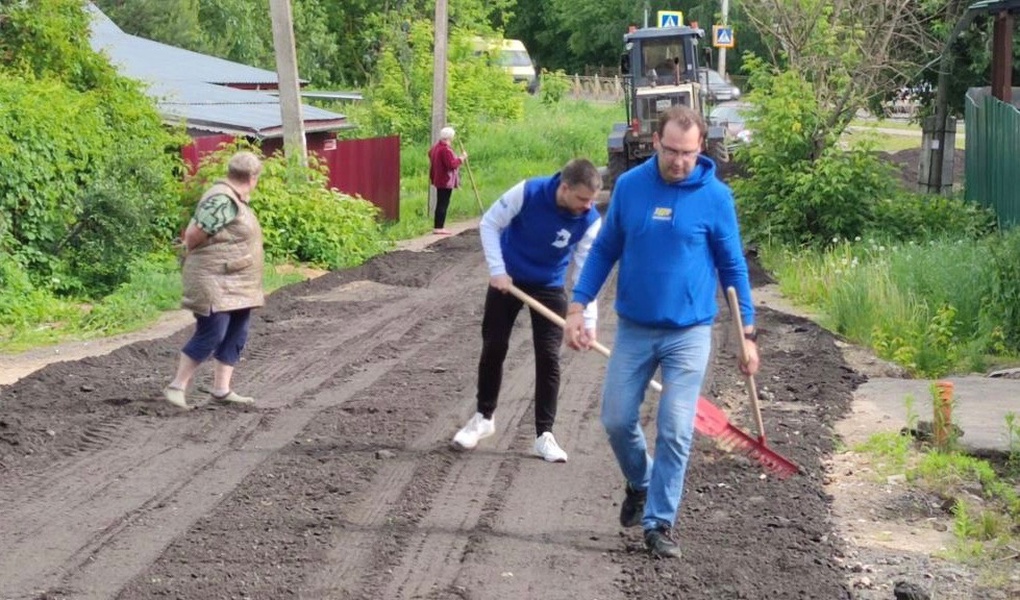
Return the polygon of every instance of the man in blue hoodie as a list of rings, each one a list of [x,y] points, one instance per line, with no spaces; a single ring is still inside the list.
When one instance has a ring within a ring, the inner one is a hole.
[[[513,324],[524,303],[507,292],[512,284],[562,317],[566,314],[567,302],[564,286],[568,267],[573,258],[575,282],[601,225],[601,218],[592,203],[601,186],[601,177],[596,167],[587,159],[573,159],[558,174],[523,181],[506,192],[484,215],[480,224],[480,234],[490,277],[485,303],[482,330],[483,345],[478,369],[477,412],[454,437],[453,445],[465,450],[473,449],[483,439],[495,433],[494,414],[501,385],[503,368]],[[535,408],[536,439],[534,453],[549,462],[567,462],[567,455],[551,434],[556,413],[560,378],[560,349],[563,339],[563,329],[532,309],[531,322],[536,359]],[[580,326],[594,338],[597,307],[593,297],[581,309],[584,314]]]
[[[615,263],[619,263],[616,304],[619,322],[604,385],[601,420],[626,481],[625,498],[621,506],[620,521],[625,528],[642,524],[646,546],[655,556],[679,558],[682,551],[671,536],[680,503],[693,436],[696,405],[709,358],[712,324],[717,313],[716,294],[720,281],[738,291],[749,360],[740,369],[752,374],[758,370],[758,357],[749,279],[731,190],[715,176],[715,163],[700,154],[706,131],[704,119],[690,108],[677,106],[662,113],[652,140],[657,155],[619,177],[614,188],[604,225],[591,250],[568,307],[566,329],[568,345],[579,350],[592,345],[580,313],[596,297]],[[638,416],[647,385],[658,367],[662,367],[663,387],[656,418],[657,432],[653,462]]]

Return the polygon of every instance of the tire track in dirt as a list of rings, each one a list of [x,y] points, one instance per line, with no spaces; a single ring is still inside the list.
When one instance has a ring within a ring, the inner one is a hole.
[[[617,482],[604,476],[604,466],[611,460],[598,416],[601,380],[599,366],[602,358],[589,355],[582,358],[567,359],[560,413],[557,422],[557,438],[571,456],[567,465],[550,465],[541,461],[518,460],[512,467],[506,464],[497,477],[500,493],[490,497],[456,578],[449,583],[447,597],[525,598],[540,597],[546,599],[619,598],[614,582],[620,575],[618,566],[609,561],[597,570],[591,569],[592,559],[606,556],[614,550],[618,537],[611,493]],[[526,429],[522,424],[521,438],[532,439],[530,423]]]
[[[449,477],[416,532],[420,540],[386,584],[372,598],[474,598],[480,588],[486,590],[485,597],[502,598],[542,597],[547,598],[611,597],[613,571],[599,574],[583,573],[586,583],[556,590],[514,574],[513,565],[520,560],[532,571],[539,565],[549,565],[556,578],[566,581],[578,578],[557,535],[547,533],[561,527],[568,496],[575,498],[577,490],[587,488],[600,477],[583,466],[593,452],[605,457],[604,437],[598,418],[603,358],[593,353],[583,355],[563,348],[560,398],[555,435],[571,457],[567,465],[549,464],[531,455],[530,449],[535,437],[533,411],[534,361],[528,316],[521,315],[515,336],[527,359],[519,365],[508,358],[497,422],[498,443],[486,443],[473,452],[460,454],[454,471],[466,476],[459,478]],[[478,581],[475,566],[478,557],[484,557],[484,576]],[[613,332],[613,318],[600,322],[600,332]],[[499,573],[494,572],[491,558],[500,555]],[[509,410],[512,418],[501,423]],[[505,515],[515,516],[504,523]]]
[[[143,427],[168,428],[169,452],[223,455],[159,506],[142,508],[81,565],[46,583],[48,598],[352,598],[508,599],[641,598],[843,598],[843,573],[833,560],[839,548],[826,521],[828,503],[818,483],[819,456],[832,448],[830,421],[846,409],[852,377],[845,372],[828,335],[797,322],[812,334],[796,340],[803,354],[781,354],[765,343],[762,380],[776,381],[777,400],[804,411],[763,411],[774,446],[806,468],[809,474],[784,483],[762,477],[756,465],[716,450],[709,440],[697,439],[678,528],[685,553],[684,561],[655,561],[644,552],[638,530],[620,530],[616,519],[624,485],[597,418],[604,359],[566,352],[557,438],[571,456],[568,465],[551,465],[528,455],[534,435],[530,405],[534,371],[527,320],[522,314],[507,363],[496,434],[473,453],[454,453],[446,444],[473,409],[479,327],[486,275],[476,234],[442,241],[434,253],[393,255],[283,291],[260,315],[250,361],[238,373],[240,383],[270,398],[272,404],[256,413],[208,409],[169,419],[142,412],[140,403],[85,405],[124,413],[125,430],[105,446],[113,454],[138,442]],[[98,382],[95,398],[132,398],[139,389],[123,391],[115,369],[131,369],[116,358],[67,370],[68,382],[42,378],[36,381],[60,383],[42,399],[50,410],[81,410],[59,394],[73,398],[80,380],[69,377],[95,370],[113,383]],[[730,349],[723,344],[711,363],[718,373],[709,386],[739,422],[749,423]],[[604,297],[600,339],[612,343],[611,289]],[[29,479],[14,460],[15,483],[0,493],[0,524],[8,492]],[[763,310],[761,327],[779,329],[792,321]],[[97,474],[111,490],[122,485],[112,471]],[[61,565],[59,553],[40,553],[56,573]],[[156,355],[168,361],[176,344],[164,341]],[[642,411],[646,425],[656,404],[652,396]],[[346,300],[324,298],[345,285]],[[12,423],[31,423],[27,406]],[[105,458],[102,448],[82,455]],[[63,465],[84,463],[78,455]]]
[[[515,334],[518,360],[512,361],[513,367],[505,371],[496,434],[473,451],[458,454],[434,494],[427,502],[428,512],[416,525],[413,543],[385,583],[372,594],[380,598],[412,598],[423,597],[455,580],[468,545],[468,534],[477,527],[484,509],[501,503],[507,488],[498,484],[497,474],[508,468],[508,464],[531,460],[530,449],[534,434],[523,434],[524,430],[533,431],[532,405],[534,362],[530,332],[518,330]],[[449,429],[433,432],[428,443],[443,443],[451,437]],[[464,401],[454,414],[463,414]],[[468,403],[473,413],[474,398],[470,397]]]
[[[291,556],[300,556],[305,563],[303,573],[284,576],[288,586],[246,587],[249,593],[270,597],[284,589],[300,598],[374,598],[415,597],[451,587],[472,541],[489,526],[479,520],[498,512],[510,483],[501,475],[520,470],[519,462],[539,465],[555,474],[563,465],[548,465],[525,455],[533,440],[531,404],[534,365],[526,317],[521,318],[509,356],[496,436],[486,441],[483,449],[461,455],[446,449],[450,436],[473,409],[473,374],[463,382],[457,401],[419,407],[436,413],[418,428],[402,432],[413,437],[376,441],[356,436],[341,443],[348,457],[355,448],[363,456],[391,446],[397,456],[381,465],[361,466],[371,481],[353,495],[344,495],[342,507],[312,506],[312,511],[331,522],[339,522],[334,533],[314,542],[323,554],[292,546]],[[410,365],[426,370],[435,368],[429,349],[443,346],[478,346],[477,330],[462,327],[466,314],[478,314],[478,298],[467,297],[447,298],[450,323],[422,333],[427,341],[420,356],[409,357],[407,366],[395,368],[390,378],[362,394],[381,415],[388,410],[387,387],[395,387],[404,376],[422,379]],[[322,460],[339,457],[321,441],[330,416],[325,415],[300,435],[318,448],[312,452]],[[142,597],[145,579],[164,580],[179,569],[173,564],[162,564],[140,579],[123,597]],[[225,506],[210,518],[225,530],[230,529],[232,507]],[[347,417],[360,416],[361,395],[348,404]],[[209,588],[193,586],[174,588],[188,597]],[[266,501],[252,489],[249,503]],[[197,576],[213,585],[212,576],[202,571]],[[520,446],[524,451],[508,451],[511,444]],[[195,531],[196,543],[204,535]],[[268,472],[281,471],[269,464]],[[580,412],[591,414],[591,406]],[[361,429],[351,424],[354,434]]]
[[[555,435],[571,458],[567,465],[552,465],[539,460],[506,460],[500,465],[494,485],[456,573],[443,587],[437,584],[429,598],[487,598],[508,599],[538,597],[548,600],[584,598],[621,598],[616,581],[621,577],[620,562],[612,557],[618,550],[619,531],[616,521],[617,493],[622,485],[616,477],[606,477],[606,464],[615,470],[615,461],[608,447],[599,417],[605,359],[593,352],[583,354],[564,349],[560,400]],[[611,344],[616,319],[604,301],[598,331],[604,343]],[[531,419],[523,419],[518,428],[518,444],[530,444],[534,435]],[[517,375],[533,382],[533,374],[524,370]]]
[[[142,444],[129,444],[95,460],[99,470],[87,470],[84,465],[98,457],[84,458],[64,468],[62,476],[44,478],[50,482],[60,482],[41,495],[37,487],[30,495],[12,498],[2,518],[5,543],[4,557],[0,561],[0,579],[5,597],[32,597],[59,580],[58,589],[74,590],[74,598],[110,598],[135,573],[145,568],[173,538],[187,530],[192,522],[215,507],[222,497],[243,480],[244,476],[287,442],[291,441],[322,407],[313,405],[276,415],[270,428],[259,430],[262,420],[259,414],[247,414],[222,423],[212,431],[195,432],[204,425],[183,422],[157,430]],[[352,393],[384,374],[390,365],[381,362],[377,368],[367,370],[349,384]],[[200,437],[210,440],[198,447],[180,443],[179,439]],[[0,505],[8,505],[6,496]]]
[[[318,584],[304,590],[300,597],[412,598],[458,596],[467,588],[459,584],[465,564],[477,552],[491,553],[487,541],[493,533],[498,541],[503,534],[493,531],[493,523],[518,485],[518,473],[525,473],[522,479],[560,478],[571,466],[547,464],[529,454],[534,439],[532,401],[534,378],[534,362],[527,316],[521,316],[513,338],[513,349],[508,356],[500,407],[497,413],[497,434],[472,452],[454,454],[452,466],[433,476],[442,480],[428,485],[436,493],[417,499],[426,513],[400,532],[402,542],[389,545],[382,539],[376,541],[377,557],[363,565],[364,557],[352,561],[352,547],[363,548],[365,543],[352,543],[349,535],[336,540],[329,563],[347,563],[342,572],[331,572],[329,577],[341,587],[323,587]],[[602,437],[597,418],[599,371],[588,365],[580,368],[575,362],[602,363],[601,358],[582,358],[567,350],[564,356],[563,392],[557,430],[559,439],[572,439],[579,428],[597,432],[593,437]],[[415,446],[446,444],[455,427],[425,430]],[[394,535],[383,528],[381,511],[374,525],[357,530],[362,537]],[[526,538],[550,523],[548,518],[537,519],[524,526],[526,533],[513,533]],[[471,414],[474,404],[473,394],[462,400],[452,414]],[[403,496],[420,492],[421,482],[408,481]],[[366,572],[359,584],[351,585],[349,576]],[[597,588],[605,591],[612,579],[604,577]],[[390,511],[385,520],[398,519],[400,511]],[[368,492],[369,499],[384,496],[377,490]],[[560,518],[555,508],[546,514],[553,520]],[[581,381],[575,381],[574,372],[585,373]],[[556,498],[542,497],[543,504]],[[548,547],[543,544],[540,552],[548,552]]]
[[[468,396],[455,403],[451,402],[440,418],[436,419],[406,448],[409,458],[383,468],[363,494],[348,519],[354,527],[336,538],[324,569],[317,568],[311,572],[303,596],[327,598],[336,597],[396,598],[395,590],[381,591],[379,579],[378,572],[371,568],[375,563],[394,564],[386,577],[398,587],[417,588],[419,583],[428,579],[432,567],[444,568],[457,553],[456,548],[463,545],[456,532],[472,528],[480,513],[479,497],[488,495],[496,469],[488,469],[488,462],[469,463],[461,460],[449,460],[449,452],[433,457],[433,462],[447,462],[444,467],[431,474],[431,479],[441,479],[441,485],[429,485],[433,490],[427,497],[420,494],[415,482],[421,472],[428,469],[418,457],[430,449],[445,447],[452,434],[450,424],[465,421],[465,405],[474,405],[474,396]],[[496,434],[485,442],[485,448],[471,452],[497,460],[514,439],[514,427],[505,427],[503,421],[513,424],[521,420],[529,407],[527,403],[505,401],[531,391],[527,379],[512,381],[512,372],[508,370]],[[429,514],[415,523],[417,531],[434,529],[443,533],[427,536],[414,546],[405,547],[406,552],[394,556],[378,538],[388,536],[385,525],[400,517],[402,503],[412,494],[421,502],[434,508]],[[519,357],[531,352],[530,339],[518,333],[508,355],[508,364],[519,362]],[[533,362],[524,361],[520,368],[533,369]],[[437,517],[436,508],[441,508],[445,514]]]
[[[52,589],[75,590],[74,597],[108,597],[125,582],[103,575],[91,579],[89,571],[104,573],[108,556],[120,565],[115,569],[129,576],[134,564],[140,570],[175,536],[208,510],[270,454],[291,440],[326,403],[343,402],[334,392],[327,401],[311,401],[305,409],[278,411],[295,400],[294,394],[305,395],[354,363],[361,373],[343,378],[347,397],[364,388],[393,367],[394,361],[376,361],[370,366],[360,365],[372,347],[398,339],[416,322],[404,316],[410,311],[390,308],[375,319],[362,317],[365,326],[349,328],[353,333],[340,339],[330,335],[325,355],[345,355],[336,349],[367,346],[362,353],[346,353],[349,360],[312,362],[309,369],[302,361],[278,363],[259,369],[259,352],[246,368],[255,371],[248,384],[255,390],[274,389],[273,382],[288,381],[287,395],[264,394],[259,404],[276,413],[269,419],[237,413],[226,418],[181,419],[171,428],[162,427],[143,444],[131,433],[117,447],[109,448],[112,438],[78,446],[82,456],[53,475],[34,477],[40,484],[20,487],[24,493],[0,496],[0,505],[19,506],[18,512],[6,511],[0,522],[5,540],[16,540],[0,563],[0,580],[4,581],[4,595],[35,594],[43,581]],[[154,538],[149,531],[130,538],[144,521],[160,522],[163,535]],[[52,560],[29,563],[42,552],[49,556],[60,553],[67,557],[55,568]],[[108,448],[99,471],[84,469],[102,448]],[[180,440],[205,441],[202,449],[182,448]],[[69,527],[65,520],[52,515],[68,515],[82,525]],[[146,458],[138,461],[139,447],[149,448]],[[409,292],[402,301],[414,304],[420,303]],[[244,433],[239,437],[229,433],[233,428]],[[106,425],[101,431],[116,431],[116,427]],[[245,443],[259,449],[253,455]],[[286,367],[297,364],[299,373]],[[50,489],[40,498],[40,488]],[[87,487],[101,482],[98,490]],[[33,546],[38,540],[46,549]],[[61,584],[52,585],[60,574]]]
[[[418,293],[426,298],[417,300],[421,306],[436,306],[434,311],[417,311],[412,327],[406,327],[405,339],[391,341],[391,345],[404,348],[397,359],[387,362],[386,371],[398,372],[396,363],[402,360],[408,363],[414,363],[414,356],[437,342],[437,337],[441,338],[449,335],[451,327],[463,331],[463,326],[454,322],[444,322],[433,314],[450,309],[441,302],[434,302],[432,296],[435,292],[425,290]],[[371,515],[378,514],[381,508],[391,503],[386,499],[395,493],[398,497],[400,492],[405,486],[401,482],[415,479],[415,472],[434,470],[433,463],[442,463],[442,452],[421,452],[427,449],[427,445],[419,448],[414,447],[401,451],[409,454],[412,458],[403,465],[399,464],[399,459],[386,465],[384,475],[373,478],[384,482],[368,496],[374,499],[366,507],[365,513]],[[484,276],[484,270],[471,277],[465,277],[464,273],[449,269],[440,273],[434,281],[433,286],[444,294],[465,295],[456,293],[457,281],[477,281]],[[321,383],[315,392],[317,398],[333,393],[335,387],[348,385],[343,381],[338,378]],[[297,439],[305,439],[314,445],[319,436],[311,431],[306,431],[298,435]],[[134,586],[125,592],[128,596],[138,593],[147,577],[140,577]],[[378,335],[374,336],[377,345],[374,350],[366,351],[367,355],[378,354],[381,348],[383,353],[387,352],[386,344],[379,344]],[[369,444],[360,445],[361,453],[373,452],[377,448]],[[446,438],[448,425],[443,422],[435,431],[440,432]],[[359,395],[374,396],[375,392],[371,388],[359,391]],[[360,409],[353,407],[349,410],[340,407],[341,412],[345,412],[349,416]],[[359,446],[356,441],[350,440],[345,447],[349,450],[354,446]],[[450,413],[450,422],[454,419],[459,420],[461,415],[459,410],[457,414]],[[421,326],[435,320],[439,325],[433,327]],[[327,412],[336,412],[337,404],[333,403]],[[349,547],[358,545],[346,540],[344,546]],[[401,317],[405,317],[405,311],[398,309]],[[231,515],[224,513],[223,518],[229,520]],[[358,524],[344,523],[357,529]],[[213,520],[220,520],[219,515],[212,515]],[[476,332],[471,330],[470,335],[474,337]],[[413,470],[411,474],[407,476],[407,470]],[[328,419],[319,419],[320,424]],[[158,575],[151,579],[160,579]],[[434,460],[433,454],[439,459]],[[160,571],[157,565],[155,571]]]

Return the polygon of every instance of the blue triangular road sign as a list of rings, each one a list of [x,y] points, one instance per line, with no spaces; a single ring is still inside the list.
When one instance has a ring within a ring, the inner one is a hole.
[[[720,45],[727,45],[732,43],[732,35],[729,29],[723,29],[721,28],[718,30],[716,43]]]
[[[679,26],[678,18],[675,16],[665,16],[663,20],[663,27],[675,27]]]

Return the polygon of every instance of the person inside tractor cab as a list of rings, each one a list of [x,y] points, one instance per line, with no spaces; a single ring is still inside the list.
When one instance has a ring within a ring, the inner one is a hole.
[[[650,68],[646,71],[646,75],[653,85],[659,83],[677,85],[681,82],[683,51],[682,43],[678,40],[665,40],[661,42],[655,41],[647,42],[643,48],[643,63]]]

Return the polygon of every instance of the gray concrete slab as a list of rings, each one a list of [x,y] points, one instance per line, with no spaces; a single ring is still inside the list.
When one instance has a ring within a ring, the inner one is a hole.
[[[1008,412],[1016,415],[1015,427],[1020,427],[1020,380],[969,376],[944,378],[954,384],[953,420],[965,433],[958,441],[964,449],[979,452],[1010,452],[1010,437],[1006,419]],[[912,399],[909,404],[911,412],[920,420],[933,421],[933,406],[930,388],[932,380],[875,377],[856,390],[854,397],[854,421],[856,426],[840,432],[848,443],[863,441],[869,434],[885,431],[896,431],[908,424],[908,398]]]

